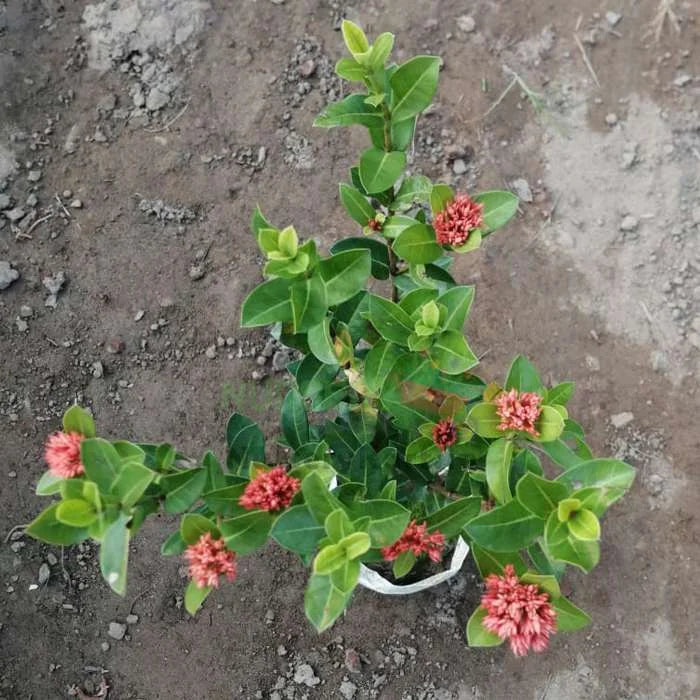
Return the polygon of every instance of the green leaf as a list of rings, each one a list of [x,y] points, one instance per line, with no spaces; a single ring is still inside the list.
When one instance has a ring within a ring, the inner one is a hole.
[[[620,488],[598,487],[588,487],[575,491],[571,494],[572,498],[578,499],[581,503],[581,507],[590,510],[598,517],[602,516],[609,506],[621,498],[625,494],[625,489]]]
[[[308,397],[313,396],[319,392],[332,382],[338,372],[338,366],[327,365],[318,360],[315,356],[309,354],[304,359],[298,368],[295,376],[298,388],[303,397]]]
[[[349,20],[344,19],[341,24],[341,30],[346,46],[352,55],[357,59],[359,54],[363,54],[369,50],[369,44],[366,35],[358,25]]]
[[[600,548],[598,542],[590,541],[582,541],[571,536],[567,523],[560,522],[556,512],[552,512],[546,522],[544,536],[545,550],[549,557],[555,560],[569,563],[588,573],[597,565],[600,557]]]
[[[36,495],[44,496],[51,495],[59,492],[64,478],[54,475],[51,471],[46,471],[41,477],[38,482],[35,491]]]
[[[324,527],[317,523],[306,505],[301,504],[287,509],[278,517],[272,528],[271,535],[282,547],[301,554],[310,554],[315,550],[319,541],[325,534]]]
[[[387,340],[400,345],[406,346],[408,337],[413,331],[413,322],[410,316],[397,304],[377,295],[369,294],[369,303],[368,319],[380,335]]]
[[[477,497],[466,497],[454,501],[430,514],[426,520],[429,532],[439,531],[448,539],[457,536],[462,530],[466,524],[479,514],[481,505],[481,498]]]
[[[344,611],[350,599],[351,592],[345,592],[336,587],[331,580],[331,576],[323,576],[314,573],[310,578],[305,592],[304,601],[305,612],[308,619],[314,626],[319,633],[328,629]]]
[[[436,91],[439,77],[440,58],[432,56],[417,56],[402,64],[391,76],[390,80],[393,96],[391,108],[392,119],[396,121],[407,119],[426,109],[430,104]]]
[[[185,601],[185,607],[188,613],[193,616],[195,615],[213,589],[212,587],[198,587],[194,581],[190,580],[185,590],[184,603]]]
[[[97,484],[101,493],[108,493],[122,466],[122,460],[112,444],[101,438],[89,438],[82,441],[80,446],[81,458],[87,478]]]
[[[513,565],[516,575],[520,576],[528,569],[518,552],[493,552],[485,549],[474,543],[471,545],[471,551],[482,578],[486,578],[490,574],[503,575],[505,566],[509,564]]]
[[[116,496],[124,509],[129,509],[134,506],[144,493],[155,477],[155,472],[136,462],[125,462],[111,489],[112,495]]]
[[[380,193],[392,187],[403,171],[406,163],[406,154],[402,151],[392,151],[388,152],[372,147],[363,152],[360,159],[359,174],[363,185],[368,194]]]
[[[337,544],[348,535],[353,533],[354,529],[348,516],[342,508],[339,508],[328,515],[324,523],[325,531],[332,543]]]
[[[383,67],[392,50],[394,42],[394,35],[388,32],[384,32],[376,38],[371,48],[368,60],[368,65],[371,70],[377,70]]]
[[[87,438],[94,438],[96,434],[96,429],[94,420],[91,414],[81,407],[77,405],[73,405],[64,413],[63,420],[63,430],[68,433],[73,432],[78,433]]]
[[[262,229],[275,229],[267,220],[262,213],[259,206],[256,205],[256,207],[251,217],[250,224],[252,230],[257,239]]]
[[[566,405],[573,395],[575,386],[574,382],[563,382],[547,390],[545,398],[546,403],[551,405],[555,404]]]
[[[483,621],[487,614],[486,608],[478,607],[470,617],[467,624],[466,632],[468,643],[470,647],[492,647],[501,645],[504,641],[496,634],[486,629],[483,625]]]
[[[328,490],[328,486],[319,474],[315,473],[310,473],[302,480],[302,491],[307,507],[318,524],[323,526],[328,515],[342,506],[339,500],[332,494]]]
[[[308,341],[310,350],[317,359],[326,364],[338,366],[338,360],[335,353],[334,345],[330,330],[330,317],[325,317],[321,322],[308,330]]]
[[[543,591],[549,594],[551,600],[557,599],[561,596],[561,592],[559,584],[555,576],[539,574],[531,571],[529,571],[520,576],[521,583],[531,584],[535,585]]]
[[[379,340],[366,356],[364,369],[366,386],[373,392],[377,393],[381,392],[383,385],[395,362],[406,352],[395,344],[384,340]]]
[[[393,249],[398,256],[411,263],[429,263],[439,258],[443,252],[441,247],[436,241],[434,229],[423,223],[417,222],[402,230],[396,238],[393,245]]]
[[[415,564],[416,560],[416,556],[409,550],[408,550],[401,553],[394,561],[392,568],[392,573],[395,578],[400,578],[409,573]]]
[[[390,239],[395,239],[406,229],[419,223],[412,217],[400,215],[394,215],[389,217],[384,221],[381,232],[384,237]]]
[[[359,404],[352,406],[348,412],[347,417],[348,423],[353,433],[361,443],[371,443],[374,438],[376,432],[378,415],[378,410],[366,400]]]
[[[351,298],[364,288],[371,271],[371,258],[369,250],[353,249],[329,257],[320,261],[318,269],[326,289],[326,300],[328,305],[333,306]]]
[[[363,194],[353,187],[342,182],[339,186],[340,200],[351,218],[361,226],[365,227],[372,218],[376,215],[375,209],[371,205]]]
[[[445,184],[436,184],[432,186],[430,194],[430,202],[431,210],[435,213],[443,211],[446,207],[454,198],[454,193],[451,187]]]
[[[509,485],[509,473],[512,459],[513,447],[513,441],[504,438],[500,438],[491,444],[488,451],[486,459],[486,476],[488,487],[498,503],[505,503],[511,500],[512,496]]]
[[[352,250],[365,249],[369,250],[371,258],[371,275],[377,279],[388,279],[390,275],[390,268],[388,252],[386,245],[376,240],[369,238],[350,237],[343,239],[332,246],[331,253],[339,253],[348,250]]]
[[[182,516],[179,530],[182,540],[188,545],[193,545],[197,543],[203,534],[209,533],[216,539],[220,538],[220,533],[217,527],[209,518],[197,513],[188,513]]]
[[[322,548],[314,559],[312,570],[315,575],[328,575],[342,566],[348,558],[344,547],[339,544],[329,544]]]
[[[220,530],[227,548],[241,555],[249,553],[265,544],[276,516],[266,511],[254,510],[241,515],[222,521],[220,525]]]
[[[540,435],[534,439],[538,442],[544,443],[556,440],[562,433],[564,429],[564,420],[560,412],[553,407],[545,405],[541,407],[541,413],[535,424],[535,426]]]
[[[280,235],[279,229],[267,228],[261,228],[257,235],[258,244],[262,252],[266,254],[278,251],[279,233]]]
[[[446,291],[437,298],[437,303],[446,307],[447,311],[443,324],[443,328],[462,331],[471,307],[474,297],[475,290],[474,286],[456,286]]]
[[[75,528],[64,524],[59,521],[55,515],[60,503],[54,503],[37,516],[30,524],[24,532],[34,538],[53,545],[69,545],[78,543],[84,540],[88,537],[88,531],[84,528]]]
[[[534,367],[525,357],[519,355],[513,360],[506,379],[505,386],[505,390],[515,389],[520,392],[533,392],[544,396],[544,389],[539,375],[537,371]]]
[[[503,436],[503,432],[496,427],[500,424],[501,420],[497,413],[497,409],[495,405],[487,402],[483,402],[474,406],[467,415],[467,423],[472,430],[480,436],[486,438],[498,438]]]
[[[281,422],[283,434],[287,442],[293,449],[297,449],[303,444],[309,441],[309,425],[303,399],[297,390],[292,389],[286,395],[282,405],[282,409]]]
[[[353,520],[363,517],[370,517],[369,534],[372,548],[388,546],[399,538],[408,524],[410,517],[410,512],[398,503],[394,501],[379,499],[365,501],[356,501],[349,505],[348,509]]]
[[[354,59],[345,57],[338,61],[335,66],[335,71],[338,76],[352,82],[362,82],[365,77],[365,68]]]
[[[338,102],[328,104],[313,122],[313,126],[327,128],[357,124],[372,128],[382,128],[384,123],[382,111],[376,107],[366,102],[366,94],[352,94]]]
[[[568,469],[586,461],[580,457],[572,450],[568,446],[563,439],[558,439],[551,441],[542,443],[541,447],[554,463]]]
[[[431,462],[439,457],[441,453],[439,448],[435,445],[432,439],[427,437],[419,437],[415,439],[406,447],[405,456],[406,461],[411,464],[423,464]]]
[[[552,511],[556,509],[558,502],[567,497],[569,491],[563,483],[556,481],[551,481],[528,472],[519,481],[516,487],[517,500],[528,510],[538,517],[546,519]]]
[[[92,505],[83,499],[76,498],[60,501],[56,510],[56,519],[60,522],[71,527],[78,528],[86,528],[97,519],[97,513]]]
[[[182,538],[179,529],[173,533],[162,543],[160,550],[161,555],[168,556],[182,554],[185,550],[187,545]]]
[[[206,483],[207,476],[206,469],[196,468],[161,478],[160,485],[166,493],[164,508],[167,513],[179,513],[188,509],[200,496]]]
[[[466,340],[460,331],[452,330],[446,330],[439,335],[428,350],[428,355],[435,365],[443,372],[450,375],[461,374],[477,364],[478,360],[469,347]]]
[[[346,536],[339,542],[339,546],[343,547],[346,557],[350,559],[357,559],[367,552],[370,548],[371,543],[369,534],[365,532],[355,532]]]
[[[540,542],[536,542],[527,549],[529,557],[539,572],[547,575],[551,575],[560,580],[566,569],[566,563],[553,561]]]
[[[574,631],[586,626],[591,622],[591,617],[564,597],[560,597],[552,600],[552,605],[556,613],[556,622],[557,632],[565,632]]]
[[[380,468],[378,458],[371,445],[366,443],[360,446],[353,456],[349,469],[349,476],[352,481],[365,484],[368,496],[374,496],[378,494],[384,482],[384,477]]]
[[[294,333],[298,333],[308,331],[322,321],[328,308],[328,302],[326,298],[326,289],[321,278],[315,275],[308,278],[294,282],[290,289],[293,329]]]
[[[123,596],[126,592],[127,578],[127,569],[129,549],[129,531],[127,524],[132,517],[128,514],[121,513],[117,519],[107,527],[101,544],[99,557],[101,573],[105,580],[116,593]]]
[[[226,431],[228,449],[227,456],[227,467],[229,471],[246,476],[248,472],[248,468],[251,461],[263,462],[265,458],[265,443],[263,434],[258,425],[250,419],[238,413],[233,413],[229,419]]]
[[[588,541],[599,541],[601,532],[599,520],[594,513],[587,509],[581,508],[571,515],[567,522],[571,535],[579,540]]]
[[[626,490],[630,488],[634,480],[636,471],[633,467],[619,460],[611,459],[596,459],[581,463],[567,470],[557,477],[557,480],[567,484],[574,488],[595,487]]]
[[[430,199],[430,195],[432,188],[432,184],[427,176],[421,175],[415,175],[404,178],[394,198],[394,205],[399,209],[409,208],[418,203],[428,203]],[[407,219],[410,217],[390,217],[400,219]],[[409,221],[415,221],[413,218]]]
[[[290,296],[290,281],[282,278],[276,278],[263,283],[257,287],[247,296],[242,305],[241,314],[241,327],[248,327],[261,326],[279,322],[292,321],[292,306]]]
[[[517,212],[519,204],[519,198],[510,192],[504,191],[490,191],[477,194],[473,200],[484,205],[483,212],[483,220],[482,229],[483,235],[487,235],[492,232],[504,226]]]
[[[512,500],[505,504],[480,515],[467,524],[466,531],[476,544],[486,549],[496,552],[510,552],[522,549],[533,543],[542,532],[544,527],[544,521],[536,517],[516,500]]]

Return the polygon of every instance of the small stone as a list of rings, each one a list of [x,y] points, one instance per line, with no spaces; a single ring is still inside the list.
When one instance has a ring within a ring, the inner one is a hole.
[[[109,651],[110,647],[110,644],[106,641],[101,643],[101,648],[103,652],[105,652]]]
[[[345,656],[344,663],[347,670],[352,673],[360,673],[362,669],[361,666],[361,659],[359,653],[355,649],[351,648],[347,648],[345,651]]]
[[[8,287],[20,277],[19,272],[11,267],[10,263],[6,261],[0,260],[0,290],[6,289]]]
[[[308,664],[301,664],[296,669],[293,679],[296,684],[305,685],[308,687],[314,687],[320,684],[320,679],[315,674],[312,667]]]
[[[277,649],[277,654],[282,657],[287,655],[287,650],[285,646],[281,645],[279,645]]]
[[[588,368],[591,372],[596,372],[600,371],[600,363],[597,357],[590,355],[586,355],[585,361]]]
[[[0,193],[0,210],[4,210],[10,208],[12,205],[12,200],[10,196],[4,193]]]
[[[15,223],[19,222],[24,217],[26,213],[24,209],[20,207],[16,207],[5,211],[3,213],[6,218],[10,220],[10,222]]]
[[[691,75],[683,74],[676,77],[673,81],[674,86],[681,88],[684,87],[692,81]]]
[[[18,318],[17,318],[15,323],[18,330],[18,331],[23,333],[27,331],[28,329],[28,325],[26,321],[22,319]]]
[[[523,178],[518,178],[511,183],[511,187],[515,193],[523,202],[530,203],[534,200],[532,192],[528,182]]]
[[[637,162],[638,158],[638,149],[639,145],[634,142],[626,144],[621,160],[621,165],[623,169],[629,169]]]
[[[189,272],[189,276],[191,280],[196,281],[202,279],[205,275],[205,269],[204,265],[198,265],[196,264],[191,266]]]
[[[664,485],[663,478],[658,474],[654,473],[648,478],[647,483],[647,488],[649,492],[652,496],[657,496],[661,494],[663,490]]]
[[[276,351],[273,356],[272,363],[272,367],[275,372],[280,372],[286,370],[287,366],[292,358],[292,357],[288,349],[282,349]]]
[[[621,14],[614,11],[607,11],[605,17],[606,15],[606,20],[611,27],[615,27],[619,23],[622,18]]]
[[[639,225],[639,220],[635,217],[631,215],[626,215],[622,220],[619,226],[619,229],[624,232],[631,232],[636,231]]]
[[[123,639],[126,633],[127,629],[127,625],[122,623],[114,622],[110,622],[109,625],[107,634],[110,637],[118,641]]]
[[[92,363],[92,376],[95,378],[102,378],[104,375],[104,368],[102,362],[96,361]]]
[[[33,308],[27,305],[22,305],[19,310],[19,314],[21,318],[31,318],[33,314]]]
[[[700,205],[693,207],[692,214],[692,220],[694,225],[699,226],[700,226]]]
[[[465,161],[461,158],[456,158],[453,162],[452,168],[454,175],[461,175],[467,172],[467,165]]]
[[[49,580],[51,574],[50,569],[47,563],[42,563],[39,569],[38,576],[38,582],[40,586],[46,584]]]
[[[700,349],[700,334],[699,334],[695,332],[692,332],[688,334],[688,340],[695,348]]]
[[[470,33],[474,31],[476,26],[475,20],[472,16],[468,15],[463,15],[457,18],[457,26],[459,30],[465,33]]]
[[[27,197],[26,204],[27,206],[31,208],[35,208],[38,204],[38,198],[36,194],[32,193]]]
[[[73,193],[72,192],[70,189],[67,189],[63,191],[62,195],[64,199],[68,199],[71,198]]]
[[[259,366],[263,366],[267,363],[267,359],[265,356],[261,355],[256,358],[256,362]]]
[[[161,109],[167,105],[170,100],[168,93],[164,92],[156,86],[156,87],[151,88],[146,99],[146,109],[150,111],[156,111]]]
[[[357,686],[353,682],[345,680],[341,684],[339,690],[340,694],[347,700],[352,700],[357,692]]]
[[[73,199],[70,203],[70,207],[74,209],[81,209],[83,208],[83,204],[81,200],[76,198],[77,199]]]
[[[134,321],[137,322],[143,319],[145,312],[143,309],[137,311],[134,317]]]
[[[610,113],[606,115],[605,120],[606,124],[611,127],[616,125],[618,122],[618,118],[616,114],[614,113]]]
[[[58,562],[58,560],[56,556],[51,552],[50,551],[47,555],[47,561],[50,566],[55,566]]]
[[[109,94],[104,96],[98,101],[97,106],[97,112],[106,115],[110,114],[115,108],[117,102],[115,94]]]
[[[115,337],[109,339],[106,344],[105,348],[108,354],[120,354],[125,349],[125,345],[124,341],[119,338]]]
[[[617,429],[621,428],[625,426],[634,420],[634,413],[626,411],[621,413],[612,415],[610,419],[612,426]]]
[[[41,179],[42,175],[42,171],[40,170],[30,170],[27,175],[27,177],[28,181],[36,183],[37,182]]]
[[[251,374],[251,378],[255,381],[260,381],[265,378],[266,375],[264,371],[256,370],[254,370]]]
[[[214,360],[217,356],[217,349],[216,345],[211,345],[206,348],[205,352],[205,356],[209,359]]]
[[[135,614],[131,613],[126,616],[126,623],[130,625],[134,625],[138,623],[139,619],[139,616]]]
[[[316,64],[313,59],[308,59],[299,65],[297,69],[300,76],[304,78],[308,78],[312,76],[316,70]]]

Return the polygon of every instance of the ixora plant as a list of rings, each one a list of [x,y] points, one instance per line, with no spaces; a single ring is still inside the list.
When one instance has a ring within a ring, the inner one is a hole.
[[[516,655],[546,649],[551,633],[579,629],[590,618],[561,594],[559,582],[568,564],[589,573],[600,559],[601,515],[633,484],[634,469],[620,460],[593,458],[581,428],[565,409],[575,387],[568,382],[546,388],[534,367],[522,355],[515,358],[502,384],[485,382],[472,372],[478,361],[462,333],[474,296],[474,287],[457,284],[448,271],[453,255],[472,251],[516,213],[519,200],[509,192],[494,191],[468,196],[420,175],[405,176],[406,158],[419,114],[429,106],[437,88],[440,64],[438,57],[418,56],[399,65],[387,64],[394,36],[382,33],[371,46],[360,27],[345,21],[343,35],[351,56],[338,61],[337,73],[361,89],[326,108],[314,123],[322,128],[359,124],[368,129],[371,143],[340,188],[340,201],[364,234],[343,239],[322,256],[312,239],[300,242],[294,227],[277,228],[256,208],[250,224],[266,261],[263,282],[243,301],[242,326],[272,326],[276,338],[302,355],[288,367],[295,383],[281,407],[282,444],[288,448],[288,464],[269,466],[265,461],[265,437],[253,420],[236,413],[228,420],[225,464],[208,450],[200,461],[189,459],[169,444],[153,445],[97,437],[92,416],[75,405],[64,414],[63,430],[49,437],[44,453],[49,467],[36,488],[39,494],[61,496],[29,525],[27,533],[46,542],[67,546],[90,537],[100,543],[101,574],[118,594],[125,593],[129,542],[150,513],[182,514],[179,528],[162,544],[163,555],[184,554],[190,568],[185,604],[192,615],[223,578],[235,579],[237,558],[273,541],[298,555],[312,569],[304,599],[307,617],[319,631],[327,629],[345,610],[357,585],[379,578],[379,569],[399,586],[437,568],[452,548],[458,569],[469,547],[485,583],[485,591],[466,628],[471,646],[494,646],[508,640]]]

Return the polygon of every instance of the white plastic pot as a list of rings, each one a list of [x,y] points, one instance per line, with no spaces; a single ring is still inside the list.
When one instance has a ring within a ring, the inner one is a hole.
[[[408,595],[423,591],[438,585],[454,577],[462,566],[469,551],[469,547],[463,539],[459,537],[448,569],[411,584],[401,585],[393,584],[375,571],[361,563],[358,583],[364,587],[381,594],[390,595]]]

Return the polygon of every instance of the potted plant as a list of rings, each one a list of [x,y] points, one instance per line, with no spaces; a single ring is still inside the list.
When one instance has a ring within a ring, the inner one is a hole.
[[[65,413],[62,430],[48,438],[44,455],[49,466],[36,492],[60,497],[33,521],[26,532],[43,541],[68,546],[90,537],[100,543],[101,574],[116,593],[125,593],[129,542],[150,513],[182,514],[179,528],[162,544],[163,555],[184,555],[190,568],[184,604],[193,615],[222,580],[236,578],[236,560],[270,541],[298,554],[311,570],[305,596],[306,615],[319,632],[328,628],[346,609],[358,583],[388,594],[415,592],[454,576],[470,550],[487,588],[467,627],[468,644],[487,647],[508,640],[516,655],[545,649],[552,632],[578,629],[590,618],[561,594],[559,582],[569,565],[589,573],[600,560],[600,517],[633,484],[634,469],[620,460],[595,458],[566,406],[575,388],[570,381],[547,387],[530,361],[517,355],[501,383],[486,381],[473,372],[478,362],[464,337],[464,328],[474,296],[474,287],[458,284],[449,271],[453,257],[474,251],[516,214],[519,200],[510,192],[454,193],[449,186],[405,170],[419,115],[430,105],[438,85],[440,58],[420,55],[398,65],[388,63],[395,37],[384,32],[371,45],[359,26],[345,20],[341,29],[350,55],[337,62],[336,73],[356,86],[356,92],[326,107],[314,124],[324,128],[361,124],[371,139],[339,190],[340,202],[362,232],[334,243],[328,255],[319,251],[313,239],[301,240],[293,226],[277,226],[255,208],[250,228],[265,258],[264,281],[243,301],[242,327],[270,326],[279,342],[299,352],[288,368],[294,384],[281,405],[281,443],[289,453],[285,464],[269,465],[265,459],[265,437],[254,421],[235,412],[227,424],[225,461],[208,450],[199,461],[186,457],[169,444],[152,445],[98,437],[91,414],[74,405]],[[428,562],[427,578],[418,569]]]

